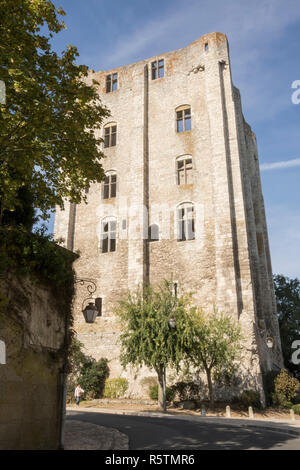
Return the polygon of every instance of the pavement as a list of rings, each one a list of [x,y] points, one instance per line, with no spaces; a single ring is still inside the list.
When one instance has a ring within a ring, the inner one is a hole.
[[[300,437],[300,420],[262,419],[257,418],[251,419],[212,417],[208,417],[189,415],[164,413],[148,411],[134,411],[118,409],[73,407],[69,406],[66,411],[76,411],[78,414],[76,420],[66,420],[65,441],[65,449],[70,450],[74,449],[83,450],[129,450],[129,441],[128,436],[116,429],[101,426],[77,419],[80,413],[100,413],[155,418],[173,419],[194,422],[208,423],[217,425],[236,426],[243,428],[251,428],[255,429],[281,432],[294,436]]]

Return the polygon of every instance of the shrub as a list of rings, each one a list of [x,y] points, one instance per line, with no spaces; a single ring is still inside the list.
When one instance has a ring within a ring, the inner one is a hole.
[[[111,379],[107,379],[105,382],[104,393],[104,397],[107,398],[119,398],[125,395],[126,392],[128,388],[128,380],[124,378],[115,378]]]
[[[102,358],[98,361],[95,361],[86,363],[82,369],[79,377],[78,382],[85,391],[85,398],[91,399],[98,398],[102,397],[104,388],[105,381],[109,374],[108,362],[107,359]]]
[[[260,409],[261,407],[260,395],[258,391],[254,390],[246,390],[242,392],[242,394],[238,397],[236,397],[234,401],[242,406],[246,409],[250,406]]]
[[[294,410],[295,414],[296,414],[300,415],[300,404],[295,404],[297,405],[293,405],[292,408]]]
[[[282,407],[287,408],[291,407],[293,403],[297,397],[300,385],[299,381],[295,378],[290,376],[286,369],[282,369],[280,373],[276,378],[274,382],[274,391],[272,399],[274,404]]]
[[[199,399],[201,394],[202,388],[203,386],[191,381],[192,382],[186,382],[182,381],[174,384],[171,388],[172,388],[173,396],[177,398],[181,401],[186,400],[195,400]]]
[[[158,385],[156,384],[154,385],[150,385],[149,390],[149,395],[150,399],[157,401],[158,399]],[[166,401],[169,402],[173,401],[174,397],[174,393],[172,389],[172,387],[166,387]]]

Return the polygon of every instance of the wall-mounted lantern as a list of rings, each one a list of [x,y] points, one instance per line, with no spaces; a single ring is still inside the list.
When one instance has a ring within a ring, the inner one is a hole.
[[[89,304],[82,310],[86,323],[94,323],[98,314],[98,310],[94,303],[93,302],[89,302]]]
[[[266,339],[266,343],[268,348],[271,349],[274,347],[274,339],[271,337],[267,337]]]

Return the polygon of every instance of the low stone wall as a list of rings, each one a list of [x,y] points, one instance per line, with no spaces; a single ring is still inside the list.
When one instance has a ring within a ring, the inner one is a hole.
[[[5,343],[5,357],[0,364],[0,449],[10,450],[31,449],[37,450],[58,449],[60,445],[60,436],[63,411],[63,368],[65,361],[65,354],[66,322],[70,309],[70,297],[67,293],[63,297],[63,289],[58,290],[23,277],[9,276],[1,280],[1,295],[6,299],[0,310],[0,340]]]

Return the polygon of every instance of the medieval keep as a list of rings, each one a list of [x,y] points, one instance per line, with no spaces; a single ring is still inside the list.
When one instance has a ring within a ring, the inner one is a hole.
[[[264,205],[261,187],[256,138],[243,116],[239,91],[232,83],[228,43],[225,34],[211,32],[184,48],[110,71],[91,72],[88,81],[99,81],[99,98],[112,111],[101,131],[106,159],[102,160],[106,175],[105,182],[91,186],[87,195],[88,203],[77,205],[66,203],[64,211],[56,210],[55,237],[64,237],[67,248],[80,251],[81,257],[74,263],[78,278],[93,278],[98,286],[95,295],[98,316],[94,324],[85,323],[81,310],[86,292],[78,287],[75,302],[75,329],[88,354],[96,358],[108,357],[111,376],[129,378],[129,396],[143,396],[147,393],[143,387],[143,378],[155,375],[155,371],[123,369],[119,362],[118,334],[120,327],[114,312],[118,301],[128,290],[133,291],[144,282],[156,283],[166,278],[171,279],[177,292],[194,291],[194,302],[208,312],[215,307],[238,320],[247,339],[240,376],[242,389],[253,388],[259,389],[263,400],[262,379],[264,372],[282,367],[282,359]],[[271,349],[267,344],[270,338],[274,341]]]

